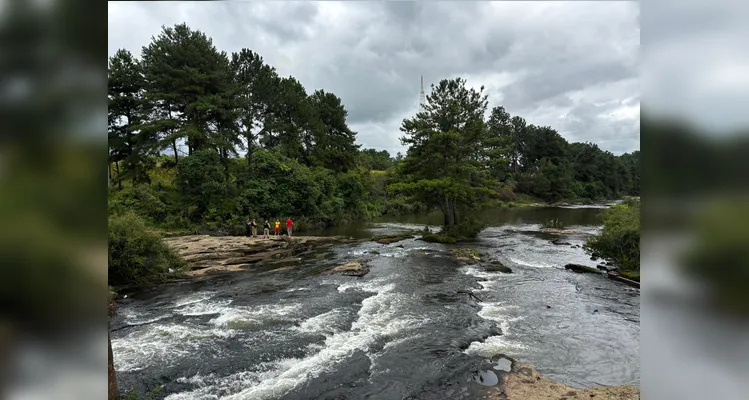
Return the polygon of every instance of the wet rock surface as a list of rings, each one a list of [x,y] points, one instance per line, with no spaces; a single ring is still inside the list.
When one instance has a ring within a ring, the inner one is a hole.
[[[340,273],[344,275],[361,277],[367,274],[370,270],[366,264],[372,260],[370,259],[363,258],[361,259],[357,259],[345,264],[335,267],[327,272],[329,274],[336,273]]]
[[[602,272],[596,268],[594,268],[578,264],[568,264],[563,267],[567,270],[570,270],[577,273],[590,273],[599,274]]]
[[[577,399],[616,400],[640,400],[640,392],[637,388],[627,385],[607,387],[594,387],[583,389],[577,389],[550,379],[543,376],[531,366],[522,364],[508,356],[502,354],[491,358],[494,365],[493,371],[483,370],[474,372],[472,380],[483,386],[473,390],[475,398],[512,400]]]
[[[333,245],[354,241],[341,237],[322,237],[302,236],[290,238],[286,236],[266,238],[257,237],[195,235],[165,238],[164,241],[170,246],[187,262],[189,271],[185,274],[189,277],[198,277],[208,274],[242,271],[256,264],[267,261],[283,266],[285,261],[298,262],[301,257],[312,256],[316,253],[330,249]]]

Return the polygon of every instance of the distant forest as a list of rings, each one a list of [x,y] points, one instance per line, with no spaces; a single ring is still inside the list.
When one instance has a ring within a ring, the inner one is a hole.
[[[218,50],[207,35],[182,24],[164,28],[137,57],[126,50],[118,50],[108,62],[109,215],[115,217],[134,212],[154,228],[240,234],[247,218],[294,218],[301,229],[365,220],[380,216],[440,210],[446,215],[445,225],[459,224],[463,216],[483,207],[511,207],[534,202],[588,202],[640,194],[640,151],[616,156],[592,143],[569,143],[552,127],[531,125],[521,116],[511,116],[501,105],[490,109],[484,91],[467,88],[463,79],[444,80],[433,86],[426,108],[402,123],[403,144],[409,146],[406,155],[361,148],[347,122],[347,111],[340,97],[320,89],[310,93],[294,77],[282,77],[256,53],[246,48],[231,54]],[[186,143],[187,151],[181,152],[179,144]]]

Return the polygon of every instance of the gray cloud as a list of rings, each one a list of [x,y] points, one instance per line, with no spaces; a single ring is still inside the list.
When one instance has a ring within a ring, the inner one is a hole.
[[[284,76],[293,75],[303,83],[309,92],[321,88],[341,96],[349,112],[349,123],[359,134],[359,140],[364,146],[401,152],[399,126],[403,118],[413,115],[418,102],[419,76],[423,74],[427,85],[441,79],[462,76],[474,87],[486,86],[491,106],[503,105],[514,115],[521,115],[531,123],[553,126],[570,141],[588,140],[617,153],[639,149],[639,87],[637,80],[639,61],[639,5],[634,2],[510,2],[504,3],[482,2],[195,2],[109,2],[109,54],[122,47],[137,53],[165,25],[185,22],[209,35],[219,49],[230,52],[246,47],[258,52]]]

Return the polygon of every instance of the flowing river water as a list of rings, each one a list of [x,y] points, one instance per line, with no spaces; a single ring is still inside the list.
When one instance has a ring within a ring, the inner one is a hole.
[[[475,243],[456,246],[474,248],[512,268],[513,273],[486,272],[481,265],[462,265],[448,255],[453,245],[431,244],[411,239],[386,245],[369,242],[337,246],[326,258],[279,271],[228,274],[198,283],[165,286],[154,293],[134,294],[118,303],[118,315],[112,322],[112,344],[120,389],[146,392],[164,384],[157,398],[172,399],[471,399],[484,381],[477,372],[491,367],[487,360],[501,352],[531,365],[547,377],[575,387],[628,384],[639,385],[639,290],[592,274],[578,274],[562,269],[567,262],[596,266],[580,247],[586,235],[600,230],[599,208],[558,208],[501,210],[486,214],[493,226],[483,231]],[[366,235],[392,233],[440,222],[431,215],[347,228],[346,235]],[[371,272],[363,277],[319,274],[326,269],[360,257],[371,258]],[[569,245],[552,245],[553,236],[540,232],[542,221],[557,217],[576,233],[562,237]]]

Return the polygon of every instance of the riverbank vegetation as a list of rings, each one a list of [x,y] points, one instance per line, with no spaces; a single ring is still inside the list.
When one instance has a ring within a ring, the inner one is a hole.
[[[258,54],[246,48],[229,54],[216,48],[208,36],[183,24],[164,28],[138,56],[121,49],[109,59],[108,77],[109,193],[110,237],[122,216],[136,214],[151,231],[243,235],[246,218],[294,218],[296,232],[387,216],[441,210],[445,218],[440,240],[472,238],[484,227],[474,212],[487,207],[508,207],[541,202],[579,201],[586,202],[639,194],[639,152],[615,156],[591,143],[568,143],[554,128],[533,125],[497,105],[490,109],[484,89],[469,88],[462,78],[443,80],[433,86],[426,107],[401,125],[406,153],[393,155],[384,150],[361,148],[342,99],[322,88],[310,92],[294,76],[283,77]],[[154,262],[160,272],[167,263],[166,256]]]
[[[602,216],[604,226],[601,233],[589,236],[586,240],[585,249],[601,258],[611,262],[617,267],[622,275],[631,279],[639,280],[640,260],[640,199],[629,199],[623,204],[615,205],[603,211]]]

